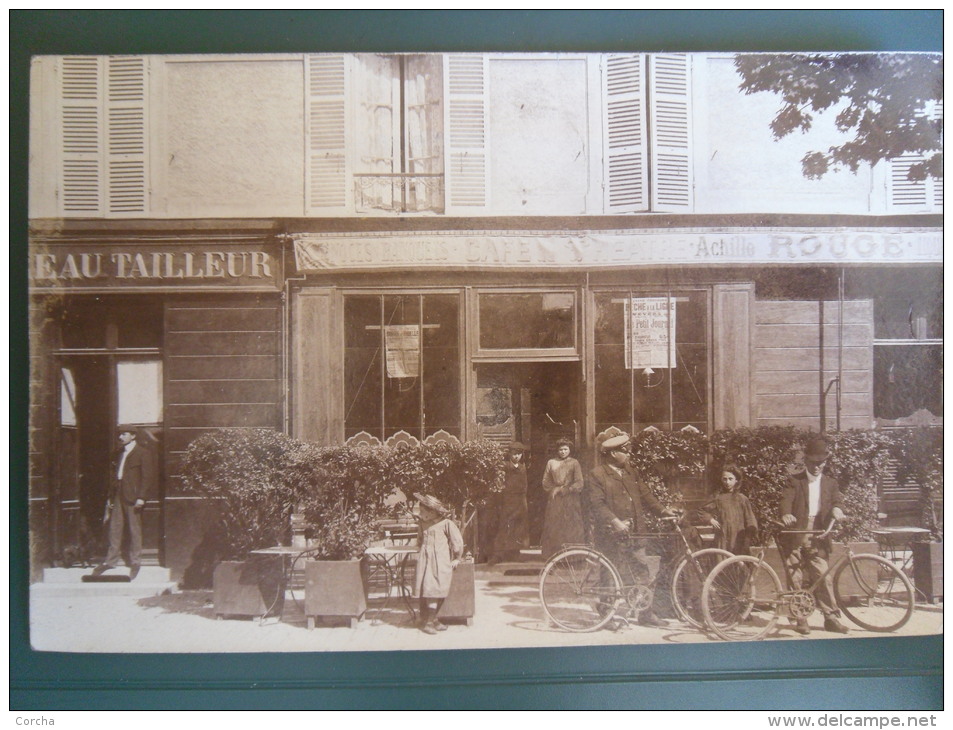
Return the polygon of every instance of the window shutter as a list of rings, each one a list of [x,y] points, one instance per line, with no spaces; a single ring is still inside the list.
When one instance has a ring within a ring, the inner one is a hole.
[[[691,113],[690,56],[683,54],[661,54],[650,56],[650,127],[652,131],[652,210],[670,212],[690,212],[693,207],[692,149],[690,127]]]
[[[645,75],[645,58],[641,55],[610,55],[605,58],[602,89],[603,93],[604,187],[605,212],[622,213],[644,211],[648,209],[648,170],[646,156]]]
[[[908,154],[889,160],[887,170],[887,192],[888,208],[893,212],[900,213],[923,212],[942,212],[943,200],[943,180],[929,177],[920,181],[913,181],[906,179],[911,165],[927,159],[922,155]],[[942,120],[943,114],[942,99],[931,105],[927,110],[932,120]]]
[[[488,62],[485,56],[447,54],[446,59],[446,104],[447,162],[445,166],[447,213],[464,213],[487,207],[489,201],[488,178],[488,162],[489,144],[487,124],[488,76]]]
[[[62,58],[60,80],[61,122],[61,157],[59,195],[61,209],[64,214],[101,214],[103,207],[103,152],[101,144],[103,122],[102,117],[102,58],[89,56],[69,56]]]
[[[306,144],[307,154],[306,177],[306,203],[307,213],[343,212],[347,209],[349,200],[346,154],[346,108],[345,101],[346,79],[346,64],[344,55],[325,54],[306,56],[305,80],[306,86]]]
[[[146,59],[141,56],[109,57],[106,62],[106,130],[107,209],[110,214],[129,214],[142,213],[147,210],[146,136]]]

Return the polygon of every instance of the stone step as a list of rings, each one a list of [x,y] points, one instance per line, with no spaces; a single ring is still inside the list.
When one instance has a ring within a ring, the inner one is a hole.
[[[65,583],[76,584],[82,583],[82,578],[92,573],[93,568],[46,568],[43,572],[43,584],[61,584]],[[171,581],[169,569],[158,566],[143,565],[134,583],[165,583]],[[125,576],[129,574],[129,568],[122,566],[106,571],[105,576]]]

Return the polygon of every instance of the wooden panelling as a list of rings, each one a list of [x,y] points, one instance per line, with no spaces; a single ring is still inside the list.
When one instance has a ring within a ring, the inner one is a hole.
[[[204,403],[267,403],[274,404],[278,399],[278,384],[274,379],[252,380],[233,380],[204,380],[170,381],[167,390],[167,399],[171,402],[179,404]]]
[[[226,426],[243,427],[277,427],[277,419],[275,415],[275,403],[269,404],[210,404],[206,405],[188,404],[181,405],[169,404],[166,411],[167,425],[171,427],[198,424],[208,427],[222,427]]]
[[[823,308],[824,320],[825,324],[836,324],[838,320],[838,305],[837,301],[820,303],[816,301],[770,301],[758,300],[755,312],[755,324],[818,324],[820,320],[820,313]],[[853,300],[844,302],[844,321],[853,323],[872,322],[872,302],[868,300]]]
[[[170,330],[178,332],[193,331],[207,332],[218,331],[273,331],[275,326],[275,312],[273,307],[244,306],[240,307],[214,307],[199,309],[193,307],[170,309],[167,318],[167,325]]]
[[[872,421],[872,369],[873,321],[872,304],[869,300],[845,301],[842,309],[837,301],[757,301],[755,307],[755,364],[754,381],[759,425],[796,425],[803,428],[833,428],[837,425],[836,386],[823,395],[840,371],[842,377],[840,423],[841,428],[870,428]],[[822,411],[827,423],[821,424]]]
[[[750,426],[752,422],[752,392],[751,353],[753,286],[748,284],[714,286],[713,295],[714,424],[716,429]]]
[[[769,324],[759,324],[757,328],[757,341],[760,348],[811,346],[816,347],[823,342],[825,347],[830,347],[838,341],[838,325],[825,325],[822,332],[818,325]],[[872,344],[872,327],[868,324],[845,324],[843,331],[843,343],[845,347],[855,346],[868,347]]]
[[[293,303],[293,378],[294,390],[293,435],[300,439],[325,444],[342,443],[344,434],[343,394],[344,390],[343,357],[343,314],[338,295],[334,290],[312,288],[298,292]]]
[[[827,383],[838,374],[836,369],[828,369],[823,374],[823,378],[819,378],[818,371],[767,371],[755,373],[755,390],[757,394],[772,394],[791,393],[795,394],[814,393],[818,392],[819,382]],[[868,370],[844,370],[842,392],[869,393],[872,387],[872,373]]]
[[[188,332],[167,332],[166,345],[173,353],[190,353],[201,352],[206,355],[272,355],[277,351],[278,335],[274,332],[249,332],[227,331],[201,332],[192,331]]]
[[[756,361],[757,371],[807,371],[816,373],[821,366],[819,349],[805,348],[756,348]],[[872,353],[870,348],[843,348],[843,368],[853,370],[870,369],[872,361]],[[836,368],[838,354],[836,348],[824,348],[824,366],[826,370]]]
[[[168,357],[166,361],[169,368],[179,380],[199,380],[246,379],[257,380],[278,377],[280,362],[272,353],[267,355],[241,356],[181,355]]]
[[[277,297],[231,299],[215,298],[168,302],[166,310],[165,359],[166,431],[166,472],[168,476],[168,492],[173,495],[181,490],[178,476],[182,454],[192,441],[210,429],[247,427],[279,429],[282,424],[283,389],[281,385],[282,365],[281,309]]]
[[[772,415],[780,413],[794,417],[820,416],[820,395],[815,394],[786,395],[760,395],[758,400],[759,404],[759,415]],[[844,393],[841,398],[842,416],[862,416],[870,410],[866,394],[852,394]],[[827,399],[827,411],[829,416],[833,416],[833,411],[835,398],[832,390]]]

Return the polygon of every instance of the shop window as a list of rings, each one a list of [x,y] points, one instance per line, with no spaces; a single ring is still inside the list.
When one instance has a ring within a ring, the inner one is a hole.
[[[634,433],[651,426],[665,430],[676,429],[690,425],[705,431],[708,427],[709,398],[708,291],[679,291],[645,292],[617,290],[595,293],[595,405],[596,433],[613,426]]]
[[[161,347],[163,326],[162,307],[158,302],[132,302],[116,300],[104,301],[97,298],[89,301],[74,300],[61,310],[63,347],[69,349],[140,349],[144,348],[153,349]]]
[[[479,346],[481,351],[492,350],[514,350],[527,351],[536,350],[543,354],[552,351],[563,350],[572,355],[576,348],[576,298],[574,292],[542,292],[538,293],[480,293],[479,298]]]
[[[404,294],[400,295],[354,295],[345,297],[345,438],[365,431],[383,441],[401,430],[421,439],[441,429],[458,437],[462,437],[460,408],[459,297],[452,294]]]
[[[942,281],[939,269],[869,273],[863,277],[865,288],[874,295],[874,416],[887,421],[910,417],[918,411],[927,411],[934,416],[942,416],[942,390],[943,356],[942,348],[943,314]]]

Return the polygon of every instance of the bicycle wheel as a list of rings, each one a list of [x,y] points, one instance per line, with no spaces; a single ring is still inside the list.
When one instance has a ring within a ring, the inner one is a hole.
[[[539,588],[540,598],[546,614],[553,623],[566,630],[576,632],[586,632],[598,630],[612,619],[617,605],[622,598],[622,581],[616,569],[606,557],[597,551],[585,548],[571,548],[558,553],[549,560],[541,574]]]
[[[781,583],[776,573],[766,564],[751,556],[735,556],[720,563],[714,567],[705,582],[702,592],[702,608],[707,627],[723,640],[756,640],[764,638],[774,627],[779,619],[782,601]]]
[[[908,578],[890,561],[877,555],[863,554],[849,558],[838,567],[833,579],[834,597],[837,605],[851,621],[865,629],[878,632],[895,631],[908,622],[914,610],[914,590]]]
[[[730,551],[714,548],[706,548],[681,557],[672,574],[671,593],[673,606],[678,618],[696,628],[703,628],[705,623],[701,603],[701,595],[704,582],[713,568],[719,563],[734,556]]]

